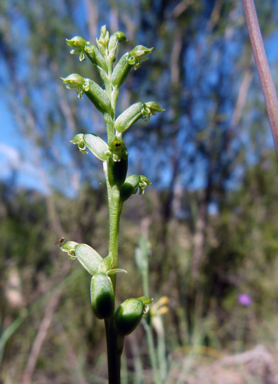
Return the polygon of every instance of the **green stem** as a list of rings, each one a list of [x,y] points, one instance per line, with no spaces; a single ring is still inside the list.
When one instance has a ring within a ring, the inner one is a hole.
[[[108,144],[110,144],[114,137],[114,118],[107,112],[108,113],[104,113],[104,119],[106,126],[108,140]],[[108,184],[107,185],[108,187]]]
[[[120,374],[121,362],[121,354],[122,354],[124,338],[119,336],[115,326],[114,317],[106,320],[105,321],[106,336],[107,346],[108,372],[109,384],[120,384],[121,382]]]
[[[112,267],[117,269],[118,255],[118,250],[119,230],[120,218],[122,206],[120,199],[120,190],[116,185],[111,188],[108,177],[108,163],[104,161],[103,165],[106,181],[108,198],[109,216],[109,254],[111,258]]]
[[[118,249],[119,231],[120,215],[121,211],[120,192],[119,188],[115,185],[111,190],[109,206],[109,211],[110,231],[109,254],[111,255],[113,268],[117,268],[118,258]]]
[[[120,190],[117,185],[111,186],[109,182],[108,171],[109,162],[107,161],[103,163],[103,167],[106,180],[108,198],[109,216],[109,254],[111,258],[111,268],[117,268],[118,260],[119,228],[122,204],[120,200]],[[123,348],[124,337],[119,335],[116,328],[114,316],[105,320],[107,348],[108,372],[109,384],[120,384],[121,382],[120,374],[121,368],[121,356]],[[106,90],[111,102],[111,109],[110,113],[104,113],[104,116],[109,144],[113,141],[115,133],[114,125],[115,123],[115,114],[116,102],[118,95],[118,89],[114,89],[110,80],[105,85]],[[111,276],[114,292],[114,298],[116,291],[116,274]],[[111,62],[108,66],[108,78],[111,80],[113,66]]]
[[[157,384],[161,384],[161,379],[158,370],[158,364],[153,335],[151,327],[147,322],[148,321],[144,321],[144,327],[146,332],[148,345],[149,352],[153,375],[154,383]],[[149,297],[149,271],[147,266],[142,272],[143,288],[143,290],[144,296]]]
[[[162,383],[161,380],[157,367],[157,358],[152,331],[152,330],[149,324],[145,321],[143,322],[147,337],[148,346],[150,357],[153,374],[154,383],[156,384],[160,384]]]
[[[164,326],[162,332],[158,334],[157,342],[158,346],[157,345],[158,357],[158,363],[160,375],[162,382],[166,382],[165,381],[167,374],[167,367],[166,352],[165,339]],[[163,321],[162,318],[161,321]]]
[[[127,360],[126,355],[124,352],[122,355],[121,373],[121,384],[128,384],[128,375]]]
[[[158,371],[158,367],[157,354],[155,349],[155,345],[153,335],[151,327],[147,322],[145,319],[143,323],[147,337],[148,346],[153,375],[153,379],[155,384],[161,384],[161,379],[160,375]],[[149,297],[149,271],[148,262],[147,265],[143,270],[141,270],[143,286],[143,290],[144,296]],[[145,256],[148,261],[148,255],[146,254]]]
[[[118,259],[118,250],[119,228],[121,210],[120,193],[119,188],[115,186],[111,188],[108,177],[108,162],[104,162],[103,166],[106,180],[108,199],[110,231],[109,236],[109,254],[111,258],[111,268],[116,268]],[[109,384],[120,384],[121,356],[123,347],[124,337],[119,336],[115,325],[114,316],[112,318],[105,320],[106,337],[107,345],[108,374],[109,378]],[[114,290],[114,297],[116,290],[116,274],[111,276],[111,278]]]
[[[145,268],[142,274],[143,288],[143,292],[144,296],[149,297],[149,272],[148,268],[149,267]]]
[[[112,87],[111,96],[111,106],[113,109],[115,111],[117,99],[119,94],[119,86],[114,86]]]

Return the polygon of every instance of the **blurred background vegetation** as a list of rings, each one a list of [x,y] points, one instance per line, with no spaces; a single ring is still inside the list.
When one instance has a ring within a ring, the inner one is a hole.
[[[0,382],[4,384],[27,383],[106,383],[106,362],[103,324],[93,316],[89,299],[90,276],[77,262],[68,260],[54,243],[61,237],[91,245],[103,256],[107,255],[108,227],[107,199],[101,165],[90,155],[84,156],[69,142],[77,133],[93,132],[105,138],[105,129],[101,114],[84,98],[80,102],[75,92],[65,90],[59,78],[74,72],[99,81],[90,61],[80,63],[77,56],[70,55],[64,39],[79,35],[93,43],[104,23],[111,32],[123,30],[129,41],[121,45],[118,57],[138,44],[155,48],[149,60],[129,75],[119,99],[119,113],[133,102],[155,100],[167,111],[147,122],[140,121],[124,135],[130,156],[130,174],[144,174],[152,181],[144,196],[133,196],[124,207],[121,225],[119,267],[128,270],[128,275],[118,277],[117,297],[118,303],[127,298],[142,296],[141,276],[135,264],[135,249],[142,234],[149,242],[150,295],[156,301],[165,294],[169,299],[169,312],[163,316],[169,374],[167,383],[186,383],[181,373],[184,359],[188,361],[187,346],[200,346],[219,353],[237,354],[260,344],[273,348],[278,340],[278,243],[277,239],[278,227],[278,172],[262,95],[250,48],[241,2],[237,0],[54,0],[0,0],[0,107],[1,111],[0,146]],[[277,84],[277,40],[278,0],[256,1],[260,22],[273,75]],[[125,382],[135,382],[132,372],[139,357],[145,373],[151,368],[142,326],[126,342],[124,366],[130,375]],[[238,298],[242,294],[248,295],[251,302],[244,306]]]

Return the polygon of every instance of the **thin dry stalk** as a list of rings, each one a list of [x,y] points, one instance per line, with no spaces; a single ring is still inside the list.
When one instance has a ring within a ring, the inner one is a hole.
[[[30,384],[32,380],[32,378],[41,349],[43,343],[45,339],[55,310],[57,306],[62,292],[62,288],[61,288],[55,292],[48,302],[46,306],[45,313],[44,317],[40,325],[37,335],[35,339],[30,353],[25,371],[23,375],[23,383]]]
[[[263,92],[269,118],[272,132],[277,160],[278,162],[278,102],[276,93],[270,70],[264,47],[261,33],[258,21],[255,5],[253,0],[243,0],[244,11],[245,15],[253,53],[261,84]]]

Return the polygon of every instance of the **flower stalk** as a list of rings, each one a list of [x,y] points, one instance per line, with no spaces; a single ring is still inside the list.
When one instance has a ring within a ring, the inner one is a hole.
[[[71,259],[77,259],[92,276],[91,285],[91,296],[92,308],[96,316],[100,319],[104,319],[106,332],[109,384],[120,384],[120,362],[124,341],[124,337],[132,332],[147,313],[152,300],[147,297],[133,298],[125,300],[115,312],[116,273],[127,271],[118,268],[118,255],[120,218],[124,202],[139,190],[140,195],[150,183],[146,176],[140,175],[132,175],[127,177],[128,165],[128,153],[122,136],[140,117],[148,121],[153,114],[164,111],[156,102],[139,102],[130,107],[116,119],[116,105],[120,87],[132,68],[138,69],[142,62],[146,61],[153,48],[147,48],[140,44],[124,55],[114,67],[115,56],[118,44],[127,40],[125,34],[119,31],[110,36],[105,26],[103,26],[96,46],[79,36],[66,41],[71,48],[70,54],[78,54],[81,62],[88,57],[100,74],[104,87],[91,80],[76,74],[72,74],[62,79],[68,89],[76,89],[79,99],[84,93],[97,109],[103,114],[107,135],[107,143],[95,134],[79,133],[73,138],[72,143],[78,146],[81,153],[90,152],[102,162],[107,188],[109,215],[109,254],[104,258],[88,245],[71,241],[59,243],[61,250],[67,253]]]

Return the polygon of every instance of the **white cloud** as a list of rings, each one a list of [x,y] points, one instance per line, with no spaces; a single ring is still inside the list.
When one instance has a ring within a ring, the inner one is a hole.
[[[0,155],[4,155],[4,161],[5,169],[7,166],[10,170],[10,168],[17,169],[20,167],[20,155],[18,150],[13,147],[3,143],[0,143]]]
[[[21,185],[37,189],[44,193],[49,193],[48,189],[45,185],[42,180],[42,175],[40,174],[40,170],[32,161],[31,157],[26,158],[22,158],[19,150],[12,146],[6,144],[2,142],[0,145],[0,178],[4,179],[8,177],[13,170],[17,171],[18,175],[18,181],[19,185]],[[31,153],[32,152],[28,152],[30,157]]]

